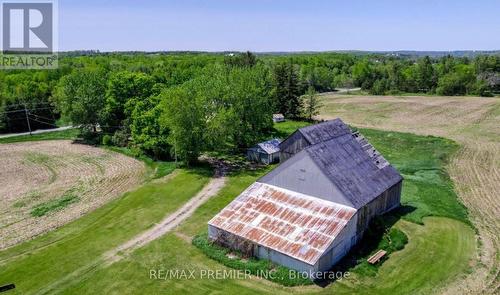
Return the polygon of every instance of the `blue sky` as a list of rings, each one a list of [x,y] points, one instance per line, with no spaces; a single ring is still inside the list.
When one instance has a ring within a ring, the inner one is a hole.
[[[89,0],[85,1],[59,0],[59,50],[98,49],[102,51],[133,50],[153,51],[158,50],[194,50],[217,51],[229,50],[282,51],[369,50],[462,50],[466,49],[487,50],[500,49],[500,0],[491,0],[391,1],[387,0],[369,1],[348,0],[338,1],[251,0],[243,1],[212,0],[208,1],[183,0],[173,1]]]

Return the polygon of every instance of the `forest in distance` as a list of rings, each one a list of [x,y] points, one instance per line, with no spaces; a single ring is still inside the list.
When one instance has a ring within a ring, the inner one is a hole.
[[[250,146],[269,135],[272,130],[272,113],[283,113],[287,118],[310,119],[317,113],[320,106],[316,94],[342,88],[360,87],[363,91],[374,95],[416,93],[416,94],[494,96],[500,94],[500,55],[479,55],[472,58],[447,56],[439,57],[409,57],[378,54],[333,53],[289,54],[255,54],[248,52],[232,54],[199,53],[143,54],[114,53],[82,55],[61,55],[58,70],[13,70],[0,72],[0,133],[24,132],[30,129],[50,128],[70,124],[80,127],[81,136],[87,141],[107,145],[126,146],[157,159],[170,159],[176,157],[187,162],[195,161],[200,154],[208,151],[237,150]]]

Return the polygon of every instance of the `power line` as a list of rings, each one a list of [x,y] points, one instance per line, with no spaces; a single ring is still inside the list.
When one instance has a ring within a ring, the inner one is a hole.
[[[58,127],[58,126],[54,124],[41,121],[33,118],[29,118],[28,123],[30,119],[31,120],[41,123],[52,126],[57,127]]]
[[[19,110],[14,110],[2,112],[0,112],[0,114],[12,113],[17,112],[24,112],[24,109],[17,109]],[[41,107],[43,108],[38,108],[26,109],[29,111],[41,110],[46,109],[54,109],[51,107]]]
[[[49,118],[35,114],[31,114],[30,112],[30,115],[35,116],[35,117],[50,121],[55,121],[54,118]]]
[[[6,117],[5,119],[9,121],[20,120],[25,120],[25,119],[24,115],[23,117],[13,118]]]
[[[4,106],[8,107],[17,106],[23,106],[26,104],[24,103],[20,103],[16,104],[5,104]],[[31,104],[38,105],[45,105],[52,104],[52,102],[36,102]]]
[[[19,109],[21,110],[15,110],[9,111],[1,112],[1,114],[13,113],[18,112],[24,112],[24,109]]]
[[[28,124],[29,132],[30,136],[32,134],[30,122],[28,116],[28,112],[25,104],[24,109],[26,117],[27,124]]]
[[[38,118],[34,117],[36,118],[33,118],[33,114],[28,113],[30,114],[27,115],[31,118],[29,119],[41,121],[46,123],[50,123],[52,120],[49,119],[49,122],[46,121],[46,119],[42,119]]]

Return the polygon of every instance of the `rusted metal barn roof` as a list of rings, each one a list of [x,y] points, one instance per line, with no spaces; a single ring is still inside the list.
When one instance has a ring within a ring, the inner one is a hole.
[[[352,208],[271,185],[258,182],[255,182],[213,218],[209,221],[210,225],[274,250],[309,264],[314,265],[357,211]]]

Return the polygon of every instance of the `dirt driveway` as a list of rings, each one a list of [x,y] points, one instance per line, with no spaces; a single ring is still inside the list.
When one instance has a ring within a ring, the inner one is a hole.
[[[104,254],[104,259],[106,263],[113,263],[119,260],[133,251],[162,236],[169,232],[179,225],[183,221],[193,214],[196,209],[210,198],[216,195],[224,185],[226,181],[226,177],[222,176],[212,178],[203,188],[200,192],[199,192],[185,204],[180,208],[174,212],[166,216],[158,223],[150,229],[142,233],[116,248]]]

